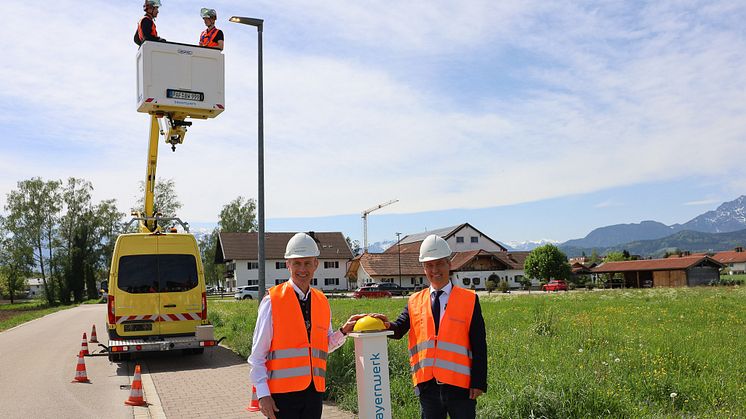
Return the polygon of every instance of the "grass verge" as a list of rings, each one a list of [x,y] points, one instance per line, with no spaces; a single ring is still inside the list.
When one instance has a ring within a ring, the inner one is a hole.
[[[30,321],[58,311],[74,307],[79,304],[55,306],[51,307],[45,302],[41,300],[35,300],[33,301],[15,304],[6,304],[0,305],[0,332]],[[92,304],[99,300],[88,300],[83,302],[85,304]]]
[[[477,417],[746,417],[746,287],[701,287],[674,289],[618,290],[532,295],[499,295],[480,299],[487,326],[489,374],[487,394],[479,399]],[[210,318],[217,327],[216,336],[226,336],[227,344],[243,356],[249,356],[258,303],[251,301],[232,303],[211,301]],[[419,417],[418,403],[411,386],[405,340],[389,342],[391,394],[394,417]],[[346,410],[356,411],[354,352],[353,344],[349,342],[330,355],[327,376],[327,396]],[[400,299],[360,300],[330,299],[335,327],[351,314],[363,312],[381,312],[395,319],[406,302]]]

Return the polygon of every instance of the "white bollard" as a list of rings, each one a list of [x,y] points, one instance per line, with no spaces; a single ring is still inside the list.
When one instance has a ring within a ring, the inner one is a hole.
[[[381,331],[379,332],[355,332],[348,334],[354,339],[355,347],[357,388],[358,396],[358,415],[360,419],[388,419],[392,418],[389,376],[389,367],[387,347],[387,336],[393,334],[393,331]]]

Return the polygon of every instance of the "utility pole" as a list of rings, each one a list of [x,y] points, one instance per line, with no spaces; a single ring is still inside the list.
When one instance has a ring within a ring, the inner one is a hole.
[[[362,216],[363,221],[364,237],[364,244],[363,253],[366,253],[368,250],[367,226],[367,218],[370,213],[386,206],[390,205],[399,201],[398,199],[394,199],[381,204],[375,206],[363,211]]]
[[[399,282],[399,286],[402,287],[402,283],[401,264],[401,260],[400,241],[400,237],[401,233],[400,232],[396,232],[397,240],[398,260],[398,266]]]

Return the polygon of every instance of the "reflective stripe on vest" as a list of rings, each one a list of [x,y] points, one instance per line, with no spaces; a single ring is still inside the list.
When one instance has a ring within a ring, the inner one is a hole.
[[[218,32],[217,28],[213,26],[211,30],[206,29],[201,33],[199,45],[209,47],[219,47],[219,44],[214,40]]]
[[[268,384],[271,393],[284,393],[305,390],[312,381],[317,391],[321,392],[325,391],[326,362],[328,355],[328,331],[331,315],[328,302],[320,291],[311,288],[311,337],[310,342],[296,293],[289,281],[270,289],[269,294],[272,306],[273,334],[270,350],[267,356]]]
[[[410,297],[408,304],[410,316],[410,325],[409,342],[410,364],[414,385],[435,379],[441,382],[464,388],[469,388],[470,382],[472,356],[469,338],[469,330],[477,295],[472,291],[453,286],[445,311],[441,320],[438,335],[436,335],[431,305],[430,292],[428,288],[417,293]]]
[[[145,38],[142,29],[142,20],[146,18],[150,19],[152,23],[151,28],[151,35],[156,38],[158,37],[156,26],[154,21],[151,16],[145,15],[138,23],[138,27],[137,31],[140,41],[143,42]]]

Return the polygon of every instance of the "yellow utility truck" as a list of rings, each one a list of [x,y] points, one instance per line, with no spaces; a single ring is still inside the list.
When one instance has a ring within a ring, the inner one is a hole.
[[[115,245],[110,269],[107,308],[107,319],[109,359],[113,361],[123,361],[136,352],[181,350],[191,353],[202,353],[204,348],[216,345],[213,329],[207,318],[207,297],[203,267],[196,239],[189,231],[188,224],[173,216],[165,216],[154,211],[154,199],[158,150],[158,139],[162,136],[175,152],[176,145],[182,144],[191,118],[201,119],[214,118],[224,110],[224,58],[220,50],[176,43],[146,42],[139,48],[137,56],[137,111],[150,114],[151,123],[146,171],[144,211],[134,213],[126,232],[134,222],[138,222],[138,232],[119,235]],[[181,226],[181,230],[163,227],[172,222]]]

